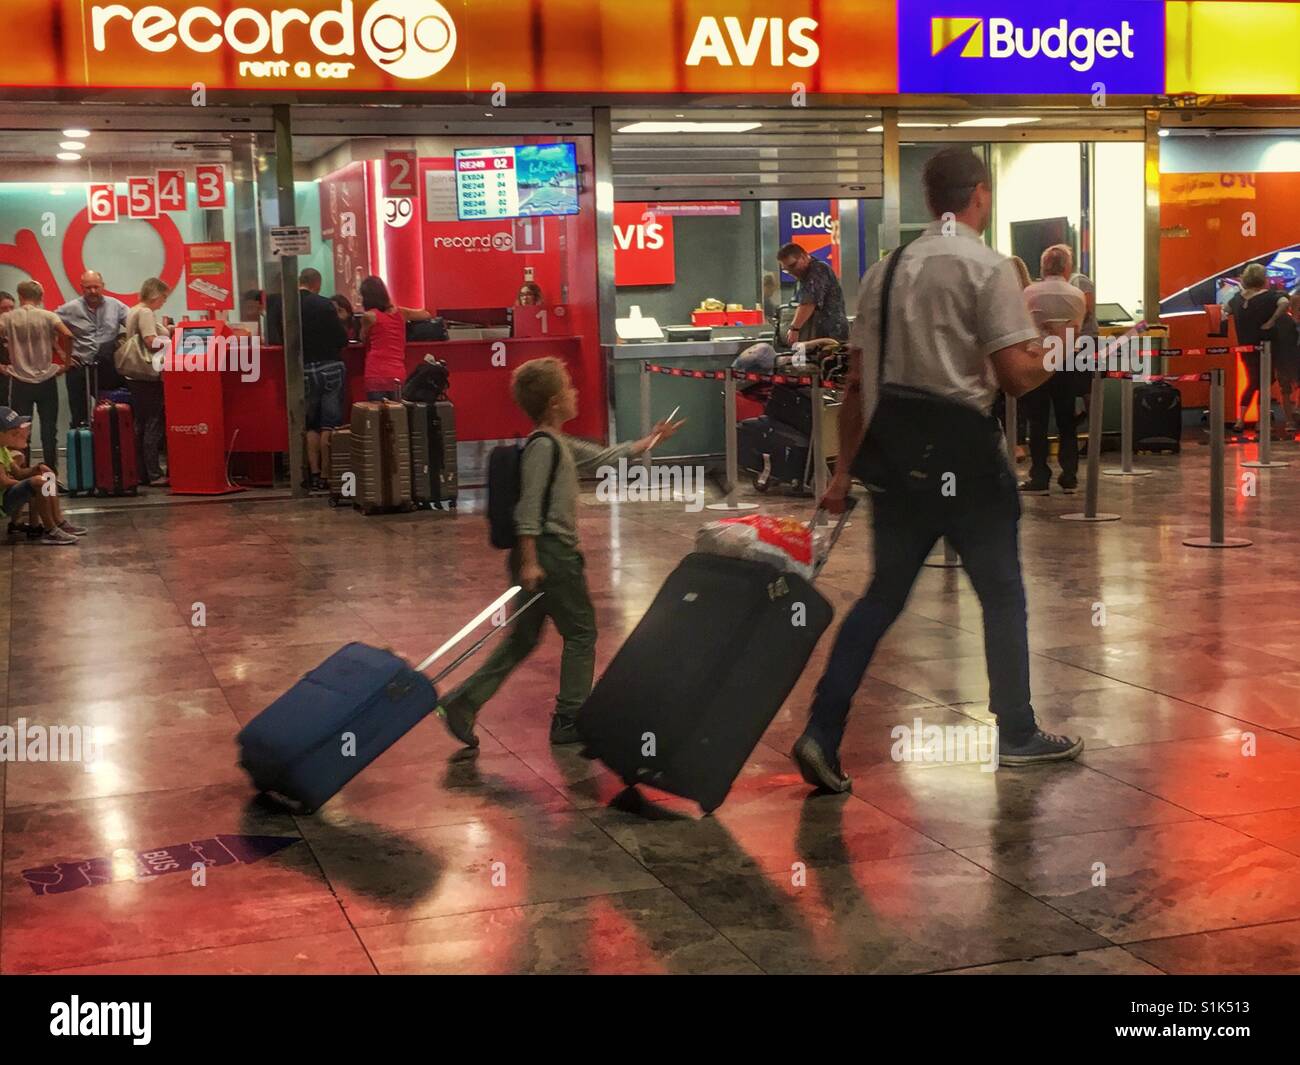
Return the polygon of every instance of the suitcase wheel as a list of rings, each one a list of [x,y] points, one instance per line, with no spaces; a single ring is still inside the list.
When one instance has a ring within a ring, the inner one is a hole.
[[[332,508],[337,508],[340,504],[340,500],[332,495],[328,497],[328,505]]]

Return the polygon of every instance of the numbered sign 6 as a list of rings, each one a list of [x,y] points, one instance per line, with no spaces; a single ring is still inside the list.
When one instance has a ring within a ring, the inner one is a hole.
[[[127,216],[133,219],[152,219],[158,217],[158,187],[154,177],[127,177]]]
[[[405,150],[394,151],[389,149],[384,156],[384,196],[390,199],[414,197],[417,193],[416,183],[417,179],[417,152]]]
[[[414,212],[413,205],[414,201],[408,198],[391,198],[385,200],[383,205],[385,221],[388,226],[395,228],[403,228],[411,219]]]
[[[88,203],[87,207],[88,221],[93,224],[114,223],[118,222],[118,206],[115,185],[111,183],[92,183],[87,186]]]
[[[184,170],[157,170],[156,176],[158,191],[158,200],[159,210],[165,212],[175,212],[187,210],[187,189]]]
[[[196,200],[197,206],[204,209],[220,209],[226,207],[226,185],[225,168],[223,164],[204,164],[195,167]]]

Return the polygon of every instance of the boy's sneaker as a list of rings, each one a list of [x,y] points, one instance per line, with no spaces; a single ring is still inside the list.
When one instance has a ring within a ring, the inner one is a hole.
[[[475,715],[469,711],[455,703],[448,705],[440,705],[436,708],[435,712],[444,722],[448,730],[453,736],[467,747],[476,748],[480,745],[474,731]]]
[[[1067,494],[1072,494],[1077,491],[1078,485],[1077,476],[1072,476],[1062,475],[1059,479],[1059,484],[1063,492]]]
[[[75,525],[65,519],[58,527],[64,532],[75,537],[80,537],[86,535],[88,531],[86,528]]]
[[[61,529],[56,527],[45,532],[37,542],[43,545],[50,545],[61,546],[72,545],[78,543],[77,537],[66,532]]]
[[[827,757],[820,744],[810,736],[804,734],[795,743],[791,753],[805,781],[816,788],[834,793],[844,793],[851,790],[851,780],[840,768],[838,763]]]
[[[1050,484],[1036,481],[1027,481],[1020,484],[1019,489],[1020,493],[1024,495],[1029,495],[1044,496],[1049,494]]]
[[[566,717],[556,714],[551,718],[550,731],[550,744],[555,745],[566,745],[584,742],[578,730],[576,719]]]
[[[999,763],[1003,765],[1018,766],[1075,759],[1085,748],[1082,738],[1075,739],[1045,732],[1041,729],[1037,729],[1028,739],[1018,744],[1013,744],[1003,737],[999,742]]]

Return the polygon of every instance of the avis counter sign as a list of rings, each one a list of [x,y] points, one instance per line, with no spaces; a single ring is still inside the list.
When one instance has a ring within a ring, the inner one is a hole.
[[[1165,4],[1127,0],[998,0],[974,3],[958,0],[898,0],[899,90],[904,93],[1034,94],[1094,93],[1102,89],[1108,94],[1161,94],[1165,88]]]
[[[195,167],[196,204],[203,209],[221,209],[226,207],[226,185],[225,168],[223,164],[203,164]]]
[[[118,206],[115,185],[111,183],[93,183],[87,185],[87,211],[88,221],[93,224],[116,223],[118,219]]]

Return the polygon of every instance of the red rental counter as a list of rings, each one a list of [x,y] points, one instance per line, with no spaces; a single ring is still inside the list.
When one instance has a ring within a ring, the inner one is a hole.
[[[457,438],[462,441],[510,439],[527,436],[532,424],[513,402],[510,390],[510,374],[520,363],[543,356],[559,357],[568,367],[581,397],[579,415],[568,429],[576,435],[603,440],[607,431],[607,402],[601,381],[587,381],[582,356],[582,338],[553,336],[411,343],[406,346],[407,375],[430,353],[447,363],[451,377],[450,398],[456,405]],[[269,484],[270,454],[289,450],[283,347],[263,345],[260,349],[260,373],[256,381],[243,381],[239,373],[221,373],[222,414],[224,450],[242,456],[260,456],[239,465],[257,481]],[[345,423],[350,416],[351,404],[364,399],[363,367],[364,351],[360,344],[351,344],[342,355],[348,372]],[[167,413],[170,441],[173,418],[170,403]]]

